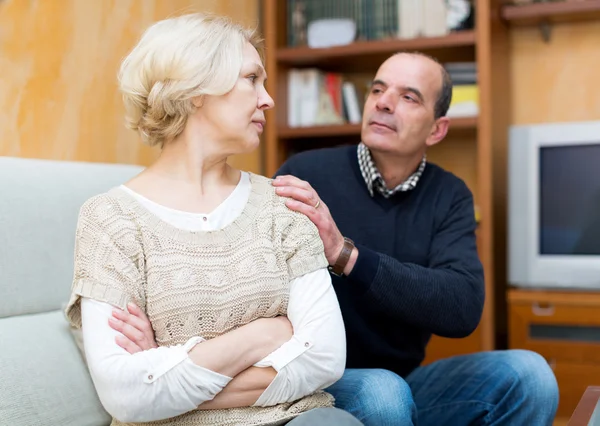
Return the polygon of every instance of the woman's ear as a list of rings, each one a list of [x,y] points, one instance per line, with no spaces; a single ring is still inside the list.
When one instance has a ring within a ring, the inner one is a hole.
[[[201,108],[201,107],[203,103],[203,96],[197,96],[192,98],[192,104],[193,104],[195,108]]]

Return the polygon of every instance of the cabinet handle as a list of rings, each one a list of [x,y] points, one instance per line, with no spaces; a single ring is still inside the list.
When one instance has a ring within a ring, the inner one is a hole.
[[[541,307],[538,302],[534,302],[532,305],[532,312],[537,316],[550,316],[554,314],[555,310],[554,306],[551,304],[547,306]]]

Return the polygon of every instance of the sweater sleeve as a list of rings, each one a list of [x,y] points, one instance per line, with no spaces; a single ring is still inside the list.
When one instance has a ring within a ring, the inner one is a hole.
[[[401,262],[389,256],[376,252],[361,244],[357,244],[359,254],[355,265],[348,278],[348,285],[352,285],[369,309],[385,315],[392,321],[400,321],[429,331],[442,337],[463,337],[472,333],[479,323],[483,309],[485,294],[483,269],[477,253],[472,195],[466,186],[462,186],[455,195],[448,212],[435,232],[430,246],[429,265],[425,266]]]
[[[81,313],[80,302],[82,297],[89,297],[124,309],[130,301],[145,310],[144,276],[140,271],[143,266],[143,252],[140,244],[136,237],[137,229],[135,225],[121,210],[118,204],[107,193],[89,199],[80,209],[75,237],[74,272],[70,299],[65,310],[66,316],[74,327],[81,328]]]
[[[344,372],[346,356],[346,345],[344,325],[338,301],[327,269],[323,268],[292,280],[287,315],[292,325],[294,332],[292,339],[255,365],[261,367],[272,366],[277,372],[277,376],[256,402],[254,406],[267,406],[285,402],[290,402],[329,386],[339,379]]]
[[[323,243],[319,235],[318,230],[308,217],[301,213],[293,211],[287,208],[284,197],[276,196],[274,224],[277,233],[281,235],[281,252],[284,257],[287,265],[289,278],[292,280],[306,274],[328,266],[327,260],[325,256]]]
[[[123,422],[148,422],[170,418],[195,409],[202,403],[212,399],[233,379],[194,364],[188,356],[189,351],[204,339],[198,337],[189,339],[186,344],[168,347],[161,347],[130,354],[115,343],[115,338],[120,334],[109,326],[108,320],[111,316],[112,306],[106,303],[84,298],[81,302],[82,330],[85,343],[85,355],[97,393],[105,409],[115,418]]]

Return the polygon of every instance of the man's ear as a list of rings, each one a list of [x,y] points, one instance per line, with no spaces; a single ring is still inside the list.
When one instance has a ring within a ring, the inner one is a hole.
[[[450,123],[450,119],[447,117],[441,117],[436,120],[426,141],[426,145],[429,147],[434,145],[438,143],[444,139],[447,134],[449,127]]]

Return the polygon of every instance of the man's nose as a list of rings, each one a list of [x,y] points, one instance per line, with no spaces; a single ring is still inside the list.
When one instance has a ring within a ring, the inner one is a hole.
[[[376,103],[376,108],[380,111],[389,113],[393,113],[394,109],[394,103],[392,97],[392,95],[388,93],[390,92],[384,92],[379,98]]]

